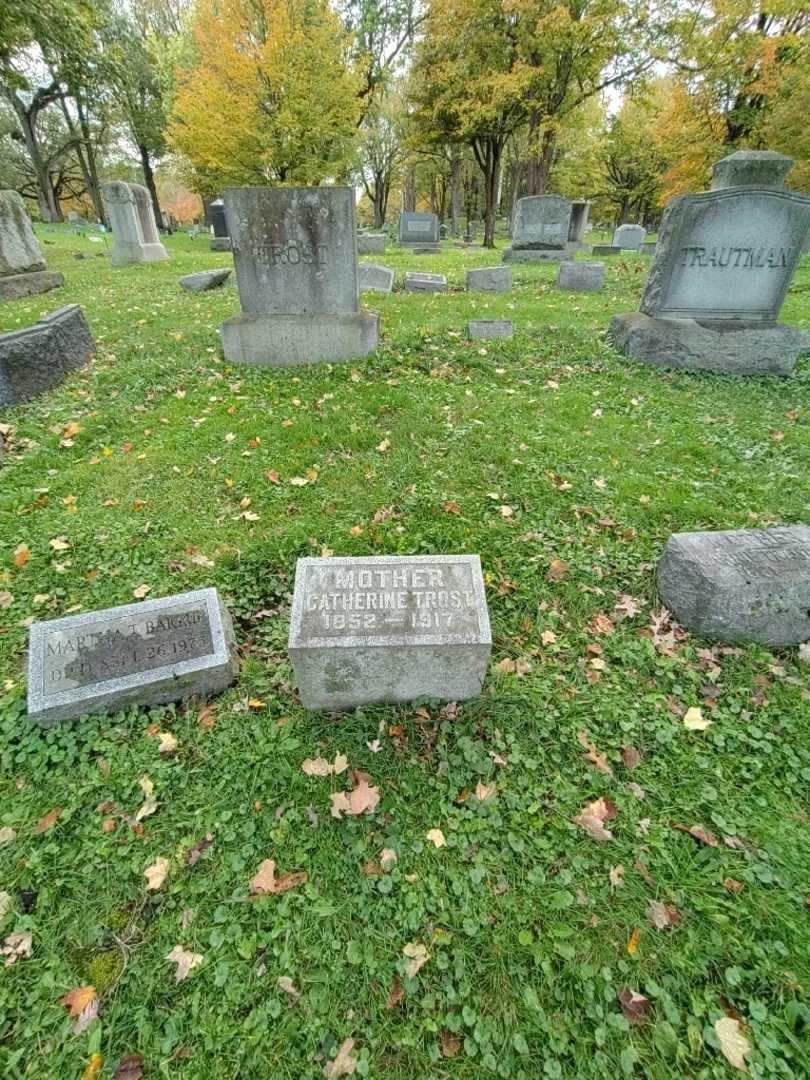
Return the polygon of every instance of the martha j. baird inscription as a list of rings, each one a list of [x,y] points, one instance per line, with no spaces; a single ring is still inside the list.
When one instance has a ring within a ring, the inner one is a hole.
[[[306,558],[298,560],[289,639],[289,651],[303,705],[315,709],[344,709],[371,702],[402,702],[425,696],[458,701],[480,694],[491,649],[491,636],[479,556],[475,555],[438,555],[434,556],[390,556],[359,558]]]
[[[28,716],[44,725],[98,711],[114,711],[130,704],[153,705],[224,690],[234,678],[238,668],[231,620],[215,589],[209,588],[150,601],[32,624],[29,641]]]
[[[659,567],[659,590],[662,600],[682,625],[706,638],[724,641],[752,641],[768,645],[786,645],[810,641],[810,528],[802,526],[675,534],[669,539]]]

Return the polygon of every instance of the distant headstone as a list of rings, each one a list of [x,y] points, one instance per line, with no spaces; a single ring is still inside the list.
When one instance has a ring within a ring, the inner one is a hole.
[[[657,247],[657,241],[644,241],[642,245],[641,250],[643,254],[654,255]]]
[[[339,361],[366,356],[378,347],[379,316],[359,309],[354,189],[324,186],[309,188],[232,187],[225,191],[226,216],[233,249],[242,313],[221,324],[220,332],[226,357],[234,362],[274,366],[292,366],[317,361]]]
[[[560,267],[556,284],[558,288],[563,290],[589,292],[601,290],[604,284],[605,270],[605,264],[601,262],[583,261],[579,262],[563,262]]]
[[[789,374],[799,354],[810,347],[810,333],[777,323],[779,312],[810,230],[810,197],[783,188],[784,170],[780,160],[776,186],[756,188],[744,185],[675,198],[666,209],[639,313],[613,317],[610,332],[617,346],[633,357],[658,366],[742,374]]]
[[[395,277],[395,271],[388,267],[372,263],[360,263],[358,270],[360,292],[373,291],[390,294],[393,288]]]
[[[47,270],[43,253],[35,235],[22,198],[17,191],[0,191],[0,301],[15,299],[48,291],[64,284],[63,274]]]
[[[784,182],[794,163],[793,158],[771,151],[740,150],[715,163],[713,167],[712,190],[721,190],[733,187],[766,188],[784,189]]]
[[[33,326],[21,330],[0,334],[0,406],[9,406],[34,398],[58,385],[69,372],[83,366],[95,350],[91,332],[81,308],[75,304],[64,307],[42,319]]]
[[[470,339],[508,339],[512,337],[514,332],[514,326],[512,320],[498,319],[479,319],[468,321],[468,334]]]
[[[103,184],[103,194],[114,238],[111,262],[115,267],[139,263],[164,261],[170,258],[160,239],[148,189],[140,185],[130,184],[118,181]]]
[[[357,237],[357,251],[358,255],[373,254],[385,254],[386,238],[384,234],[364,234]]]
[[[640,251],[646,236],[646,230],[641,224],[621,224],[614,232],[612,244],[622,250],[633,251]]]
[[[752,641],[767,645],[788,645],[810,641],[810,527],[797,526],[780,528],[674,534],[668,542],[659,567],[658,581],[661,599],[684,627],[708,639],[732,642]]]
[[[590,206],[590,201],[586,200],[573,200],[571,206],[571,214],[568,238],[570,242],[582,245],[588,225]]]
[[[303,558],[297,564],[288,646],[301,700],[306,709],[345,709],[373,702],[405,702],[424,697],[455,701],[476,697],[482,689],[491,650],[491,634],[479,556],[473,555],[440,555],[432,556],[390,556],[359,558]]]
[[[44,726],[98,711],[114,711],[130,705],[147,706],[223,691],[233,680],[238,669],[231,619],[214,588],[208,588],[173,596],[32,624],[29,641],[28,716]]]
[[[572,208],[571,200],[558,195],[527,196],[518,200],[515,209],[512,227],[512,246],[503,251],[503,261],[550,261],[557,262],[574,257],[578,245],[569,243],[569,236]]]
[[[204,292],[221,286],[231,274],[230,267],[216,270],[195,272],[179,279],[179,284],[185,289],[192,292]]]
[[[507,266],[494,266],[496,267],[478,268],[467,271],[466,284],[468,291],[489,292],[507,292],[513,287],[513,272],[511,267]]]
[[[446,276],[443,275],[408,271],[405,275],[405,290],[409,292],[422,292],[443,293],[448,291],[448,284]]]
[[[427,249],[434,248],[438,251],[439,237],[439,219],[437,215],[432,213],[404,212],[400,215],[399,224],[399,243],[407,245],[417,245]]]
[[[623,249],[610,245],[593,245],[591,248],[591,254],[602,257],[606,256],[619,255],[623,254]]]
[[[208,212],[213,233],[210,243],[210,251],[231,251],[232,247],[225,214],[224,202],[222,198],[213,200],[209,203]]]

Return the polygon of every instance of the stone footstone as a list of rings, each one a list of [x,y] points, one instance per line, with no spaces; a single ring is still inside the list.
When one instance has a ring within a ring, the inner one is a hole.
[[[468,334],[470,339],[508,339],[512,337],[514,332],[514,325],[511,320],[489,319],[480,319],[478,320],[470,320],[468,324]]]
[[[98,711],[114,711],[130,705],[149,706],[222,691],[232,682],[238,670],[232,622],[215,589],[208,588],[172,596],[33,624],[30,629],[28,676],[28,716],[44,726]]]
[[[579,244],[567,243],[564,249],[517,249],[513,247],[503,249],[502,258],[504,262],[537,263],[535,262],[558,263],[573,260],[579,249]]]
[[[659,566],[658,581],[661,599],[684,627],[707,639],[731,642],[750,642],[778,646],[802,643],[810,639],[810,527],[796,527],[674,534],[668,542]]]
[[[591,250],[591,254],[601,256],[605,256],[620,255],[625,253],[624,249],[611,245],[592,245]]]
[[[179,284],[186,290],[199,293],[213,289],[222,285],[232,273],[230,267],[208,271],[195,272],[179,279]]]
[[[363,263],[358,266],[358,275],[360,292],[375,291],[390,295],[393,288],[395,279],[395,270],[379,264]]]
[[[386,240],[385,235],[379,234],[363,234],[357,236],[357,251],[358,255],[373,254],[385,254]]]
[[[467,291],[488,292],[500,293],[509,291],[513,285],[513,272],[511,267],[505,266],[490,267],[467,270],[466,281]]]
[[[810,332],[783,325],[741,328],[734,326],[727,328],[708,327],[689,319],[654,318],[641,313],[629,313],[613,316],[610,326],[610,337],[617,348],[633,358],[658,367],[678,370],[719,372],[737,375],[790,375],[799,355],[810,350]]]
[[[227,320],[220,326],[220,334],[226,358],[238,363],[284,367],[298,366],[316,362],[340,362],[361,358],[373,352],[378,346],[380,320],[376,313],[364,311],[338,314],[241,314]]]
[[[405,275],[405,290],[409,292],[421,292],[444,293],[448,292],[448,285],[446,276],[442,275],[408,271]]]
[[[439,244],[418,244],[402,243],[401,246],[406,249],[412,254],[422,255],[423,254],[439,254],[441,249]]]
[[[480,562],[478,555],[438,555],[434,556],[389,556],[358,558],[302,558],[297,565],[288,647],[301,701],[306,708],[342,710],[374,702],[406,702],[425,697],[456,701],[475,697],[481,693],[491,651],[491,634]]]
[[[59,272],[47,270],[0,277],[0,300],[10,300],[43,293],[62,286],[65,281],[64,276]]]
[[[209,249],[213,252],[232,252],[232,242],[230,237],[219,237],[215,236],[211,238]]]
[[[600,262],[564,262],[560,267],[556,284],[557,289],[572,291],[592,292],[601,290],[604,284],[605,264]]]
[[[36,397],[58,385],[69,372],[82,366],[95,351],[93,339],[82,309],[76,304],[65,307],[45,317],[33,326],[0,335],[0,406],[13,405]]]

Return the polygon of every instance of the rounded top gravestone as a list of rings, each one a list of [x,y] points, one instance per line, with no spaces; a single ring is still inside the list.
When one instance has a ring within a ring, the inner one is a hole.
[[[45,270],[46,264],[41,248],[36,238],[22,198],[17,191],[0,191],[0,276],[12,275]]]

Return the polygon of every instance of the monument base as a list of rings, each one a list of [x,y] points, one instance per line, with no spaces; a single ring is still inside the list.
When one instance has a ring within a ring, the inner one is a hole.
[[[111,265],[117,267],[134,264],[167,261],[170,257],[162,243],[158,242],[146,244],[142,244],[118,241],[115,245],[111,255]]]
[[[579,245],[567,244],[565,248],[551,249],[535,249],[510,247],[503,250],[501,259],[505,262],[520,262],[524,263],[539,262],[546,262],[557,263],[574,259]]]
[[[374,313],[362,311],[337,314],[278,314],[244,313],[227,320],[219,327],[225,358],[234,362],[261,366],[290,367],[319,361],[328,362],[346,361],[368,355],[377,348],[379,335],[379,316]]]
[[[232,242],[230,237],[217,237],[215,236],[211,238],[210,245],[210,250],[218,252],[231,252],[232,248]]]
[[[615,315],[611,321],[609,335],[616,347],[633,358],[658,367],[691,371],[705,371],[741,375],[790,375],[800,353],[810,350],[810,333],[787,326],[717,328],[705,326],[694,320],[654,318],[642,313]]]
[[[12,275],[0,278],[0,301],[20,298],[45,292],[64,285],[64,276],[60,273],[54,271],[44,270]]]
[[[406,250],[408,250],[415,254],[432,254],[439,253],[441,249],[439,243],[411,243],[404,241],[400,241],[400,246]]]
[[[613,245],[592,245],[590,251],[592,255],[604,256],[619,255],[623,254],[627,250]]]

